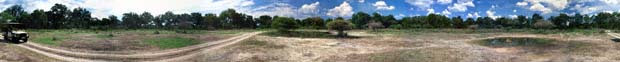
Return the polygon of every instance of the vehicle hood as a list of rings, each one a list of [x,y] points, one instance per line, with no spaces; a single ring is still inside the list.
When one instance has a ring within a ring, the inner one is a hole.
[[[22,31],[13,31],[13,33],[18,34],[26,34],[28,32]]]

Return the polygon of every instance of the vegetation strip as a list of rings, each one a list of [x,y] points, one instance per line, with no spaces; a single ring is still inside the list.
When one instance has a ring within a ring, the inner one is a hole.
[[[181,53],[187,52],[206,47],[210,46],[217,45],[235,40],[242,40],[249,37],[262,33],[263,32],[252,32],[254,33],[250,33],[234,37],[227,39],[216,41],[212,43],[205,43],[197,45],[186,47],[175,49],[171,49],[162,51],[150,52],[146,52],[142,54],[121,55],[115,54],[100,54],[92,53],[74,52],[65,50],[55,49],[47,47],[34,43],[27,43],[24,45],[18,45],[21,46],[29,46],[24,48],[36,48],[42,50],[46,50],[52,53],[61,53],[56,55],[65,55],[69,57],[89,58],[100,59],[104,59],[102,58],[109,59],[127,59],[131,58],[136,59],[142,59],[155,58],[165,56],[175,55]],[[62,57],[55,57],[58,58],[64,58]]]

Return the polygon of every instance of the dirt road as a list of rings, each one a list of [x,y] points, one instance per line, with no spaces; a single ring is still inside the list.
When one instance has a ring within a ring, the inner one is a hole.
[[[179,60],[186,58],[191,57],[196,54],[203,50],[213,50],[236,43],[261,33],[263,32],[251,32],[253,33],[249,33],[234,37],[226,39],[213,42],[205,43],[186,47],[174,49],[170,49],[161,51],[149,52],[145,52],[137,54],[124,55],[120,54],[101,54],[93,53],[77,52],[59,49],[56,49],[40,45],[41,44],[32,43],[28,43],[17,45],[18,46],[35,52],[44,55],[58,59],[68,61],[75,62],[73,61],[82,62],[104,62],[127,61],[146,61],[163,62]]]

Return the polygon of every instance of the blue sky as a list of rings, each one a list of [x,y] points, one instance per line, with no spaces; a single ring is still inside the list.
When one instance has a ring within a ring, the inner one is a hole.
[[[517,15],[525,15],[529,16],[535,13],[541,14],[545,16],[549,16],[556,15],[560,13],[574,14],[578,13],[591,15],[600,12],[616,12],[620,11],[620,0],[0,0],[0,10],[4,10],[9,6],[18,4],[24,6],[28,12],[37,9],[42,9],[47,10],[55,3],[64,4],[71,8],[81,7],[89,9],[95,17],[106,17],[110,15],[115,15],[119,16],[123,13],[134,12],[150,12],[157,15],[162,14],[167,11],[171,11],[175,13],[188,13],[192,12],[209,13],[218,13],[226,9],[231,8],[235,9],[239,12],[255,16],[263,15],[282,16],[300,18],[315,17],[317,16],[326,18],[329,17],[342,17],[349,18],[354,12],[366,12],[368,13],[377,12],[384,15],[393,15],[398,18],[412,16],[426,15],[431,13],[442,14],[452,17],[454,16],[471,17],[482,17],[487,16],[495,18],[500,17],[514,17]]]

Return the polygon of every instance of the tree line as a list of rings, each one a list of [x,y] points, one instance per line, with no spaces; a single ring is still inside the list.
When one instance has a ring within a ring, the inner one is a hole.
[[[1,23],[15,22],[23,24],[25,28],[34,29],[69,29],[73,28],[84,29],[258,29],[275,28],[283,31],[300,28],[309,29],[331,29],[337,27],[332,29],[365,29],[387,28],[402,29],[425,28],[455,28],[459,29],[472,28],[478,28],[495,29],[499,28],[520,29],[530,28],[535,29],[587,29],[591,28],[614,29],[620,29],[620,13],[616,12],[615,13],[601,12],[595,15],[584,15],[577,13],[573,15],[564,14],[564,13],[546,18],[538,14],[533,14],[531,17],[520,15],[515,18],[504,17],[494,18],[488,17],[462,18],[461,16],[449,17],[438,14],[429,14],[425,16],[421,16],[405,17],[401,19],[397,19],[392,15],[382,15],[378,13],[374,13],[370,14],[362,12],[354,13],[350,19],[346,19],[341,17],[335,18],[331,18],[311,17],[303,19],[297,19],[289,17],[271,16],[264,15],[256,17],[249,15],[237,12],[233,9],[229,9],[217,14],[210,13],[204,14],[195,12],[191,13],[176,14],[172,12],[166,12],[160,15],[153,15],[149,12],[137,13],[133,12],[121,14],[124,17],[111,16],[103,18],[95,18],[91,16],[91,12],[84,8],[76,8],[70,9],[61,4],[55,4],[48,12],[41,9],[37,9],[30,13],[26,12],[22,6],[18,5],[11,6],[0,13],[0,17]],[[330,25],[347,24],[342,26],[328,26],[333,21],[338,21]]]

